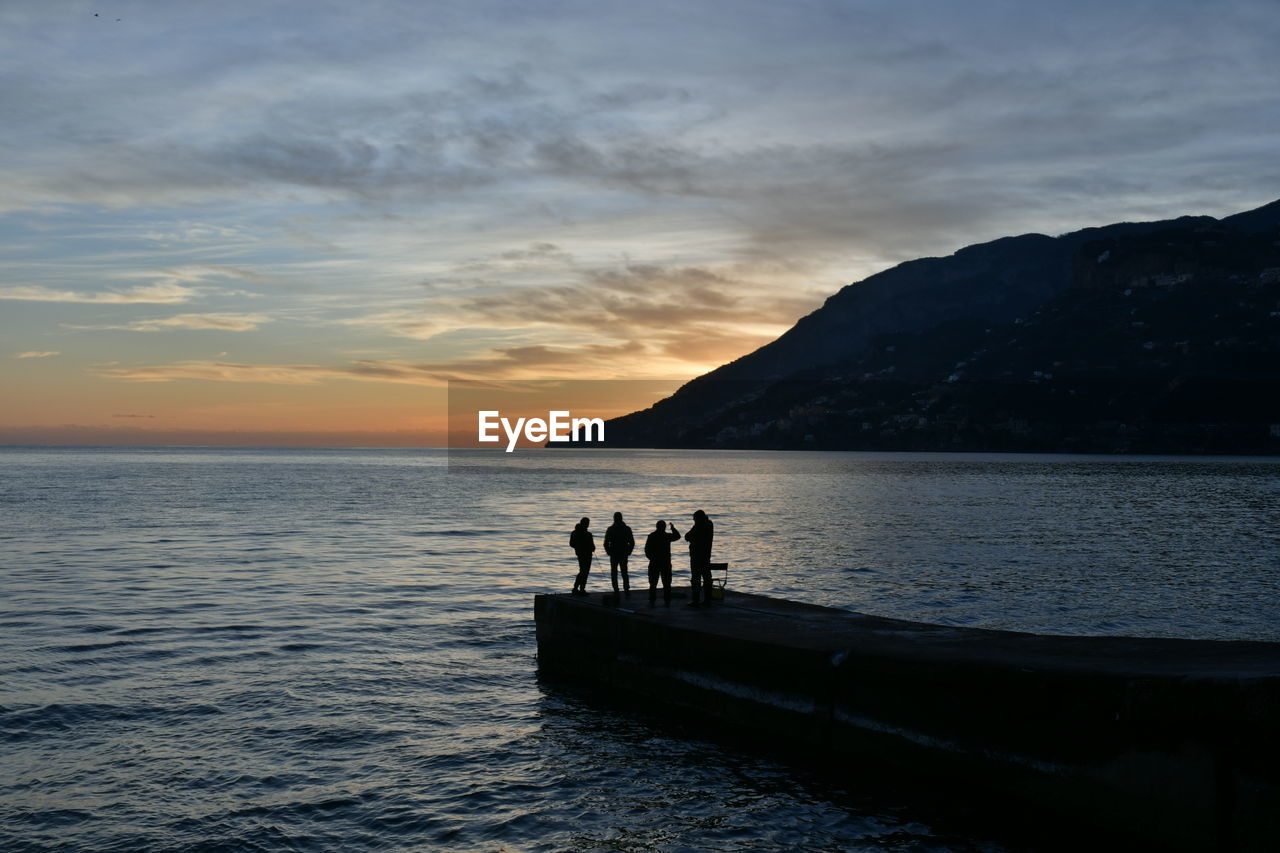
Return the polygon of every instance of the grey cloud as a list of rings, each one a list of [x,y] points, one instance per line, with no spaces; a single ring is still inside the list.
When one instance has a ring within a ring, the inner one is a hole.
[[[706,158],[687,148],[657,141],[628,140],[620,143],[599,145],[571,136],[560,136],[537,143],[533,152],[541,168],[559,176],[623,186],[656,195],[711,195],[702,172],[706,165]]]
[[[526,248],[506,250],[489,257],[479,257],[455,265],[453,269],[458,276],[451,280],[472,285],[498,282],[497,278],[487,281],[475,278],[476,273],[506,273],[553,269],[563,269],[573,267],[576,261],[574,255],[554,243],[544,242],[534,242]],[[440,283],[444,279],[436,279],[434,283]]]
[[[510,250],[499,253],[499,258],[505,261],[523,261],[532,260],[541,261],[546,260],[564,263],[572,263],[573,255],[553,243],[543,242],[531,243],[527,249]]]
[[[162,122],[159,133],[132,134],[128,104],[120,113],[105,112],[68,83],[54,93],[25,77],[21,103],[54,103],[50,111],[29,115],[31,127],[70,151],[52,170],[37,160],[21,176],[18,196],[127,203],[268,194],[302,188],[356,200],[441,201],[461,192],[548,180],[624,191],[659,210],[674,197],[726,201],[727,228],[743,222],[743,256],[840,249],[850,238],[889,243],[886,255],[896,255],[900,225],[926,232],[946,213],[946,228],[970,233],[981,220],[1016,221],[1021,210],[1044,206],[1041,189],[1091,177],[1100,162],[1170,156],[1250,120],[1239,115],[1240,104],[1275,105],[1225,83],[1238,69],[1223,59],[1223,39],[1258,26],[1250,4],[1234,4],[1233,13],[1212,22],[1204,46],[1167,21],[1199,17],[1185,5],[1163,16],[1087,11],[1066,23],[1063,49],[1040,56],[1014,38],[997,45],[1002,26],[1041,31],[1052,16],[1022,10],[1003,21],[985,6],[963,16],[943,5],[916,22],[883,7],[807,6],[785,21],[754,4],[723,33],[724,47],[768,40],[771,52],[756,59],[697,54],[643,30],[661,16],[606,6],[570,25],[561,9],[520,17],[545,34],[556,21],[577,33],[625,19],[652,57],[635,62],[634,72],[591,84],[533,55],[486,69],[494,55],[480,54],[476,68],[420,89],[379,91],[376,73],[387,66],[377,48],[408,50],[414,38],[396,34],[376,5],[358,31],[368,37],[355,48],[314,50],[294,40],[281,55],[246,49],[231,72],[180,62],[192,82],[224,101],[231,120],[202,137]],[[163,121],[170,90],[151,82],[143,90],[143,115]],[[338,58],[357,61],[348,78],[328,91],[315,84]],[[1135,162],[1134,193],[1167,180],[1159,168]],[[102,126],[103,137],[79,138],[53,119],[71,109],[81,127]],[[708,9],[682,17],[695,46],[714,17]],[[448,27],[474,33],[481,22],[451,6]],[[754,101],[726,96],[726,85],[762,91]],[[600,63],[589,47],[569,48],[568,37],[553,43],[553,54],[576,50]],[[423,37],[423,23],[405,7],[405,32]],[[263,77],[289,81],[278,91],[253,87]],[[748,121],[766,131],[759,140],[736,130]],[[1144,26],[1147,38],[1136,43],[1122,28]],[[493,22],[516,14],[509,7],[493,6]],[[810,125],[821,131],[800,143]]]
[[[52,195],[71,201],[122,203],[197,201],[248,189],[258,195],[293,186],[337,192],[358,199],[432,200],[433,196],[504,182],[529,180],[556,168],[556,160],[591,156],[586,147],[573,148],[570,131],[599,132],[603,127],[641,137],[646,133],[626,117],[627,109],[647,98],[659,98],[664,88],[625,84],[618,92],[590,88],[554,92],[508,74],[489,78],[472,75],[460,89],[382,94],[362,92],[358,98],[304,91],[284,100],[259,117],[243,116],[205,138],[171,131],[143,136],[123,132],[92,140],[74,138],[49,127],[51,148],[31,154],[26,168],[11,172],[10,181],[28,198]],[[609,153],[611,162],[598,165],[597,172],[627,171],[635,181],[656,168],[646,163],[647,147]]]
[[[65,204],[108,206],[221,205],[277,221],[314,210],[303,251],[343,242],[342,216],[393,216],[442,230],[436,241],[464,243],[485,228],[518,234],[509,250],[405,273],[410,280],[430,278],[431,313],[403,307],[422,291],[357,324],[423,338],[454,326],[511,328],[532,322],[584,340],[643,341],[647,355],[733,345],[725,336],[791,321],[818,302],[814,293],[789,291],[804,271],[875,267],[1022,230],[1055,231],[1123,218],[1242,209],[1280,195],[1280,164],[1276,159],[1280,24],[1272,3],[886,3],[489,3],[249,4],[228,0],[194,19],[176,3],[147,15],[136,31],[90,42],[63,29],[62,14],[10,3],[0,44],[7,55],[0,198],[15,209]],[[0,290],[0,298],[76,302],[185,301],[191,292],[91,294],[89,286],[34,287]],[[176,241],[232,236],[156,228]],[[605,267],[603,257],[638,259]]]
[[[643,105],[669,103],[686,104],[694,100],[691,92],[687,88],[656,84],[651,82],[637,82],[621,86],[611,91],[602,92],[589,96],[586,102],[591,108],[613,110],[628,109]]]

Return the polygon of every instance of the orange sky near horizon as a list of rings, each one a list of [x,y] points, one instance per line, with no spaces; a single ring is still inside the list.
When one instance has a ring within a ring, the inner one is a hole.
[[[223,444],[242,445],[475,446],[475,410],[496,407],[512,418],[542,416],[554,409],[569,410],[580,416],[610,418],[641,409],[672,393],[684,380],[535,380],[453,383],[454,388],[469,388],[468,393],[450,392],[450,385],[320,379],[307,382],[248,382],[177,379],[165,381],[121,381],[92,376],[75,377],[62,386],[71,393],[49,394],[49,383],[60,381],[57,372],[43,377],[38,369],[16,381],[11,375],[0,381],[0,395],[10,402],[0,423],[0,444],[51,445],[102,444],[145,445]]]

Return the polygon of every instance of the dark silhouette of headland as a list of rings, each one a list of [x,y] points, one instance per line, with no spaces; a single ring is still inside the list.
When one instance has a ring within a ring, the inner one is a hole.
[[[648,409],[608,421],[606,446],[626,447],[1280,454],[1280,205],[1279,200],[1253,211],[1219,219],[1203,216],[1090,228],[1055,237],[1030,233],[963,248],[948,257],[912,260],[843,288],[778,339],[685,385]]]

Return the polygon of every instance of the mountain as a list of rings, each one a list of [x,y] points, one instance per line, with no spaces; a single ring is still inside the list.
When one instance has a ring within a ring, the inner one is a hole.
[[[1056,237],[1030,234],[969,246],[948,257],[913,260],[843,288],[776,340],[683,386],[653,407],[608,422],[609,446],[1119,452],[1280,452],[1280,206],[1279,202],[1222,219],[1203,216],[1086,229]]]

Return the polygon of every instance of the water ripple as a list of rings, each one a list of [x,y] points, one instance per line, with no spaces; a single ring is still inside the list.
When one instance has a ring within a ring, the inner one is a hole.
[[[424,451],[0,450],[0,531],[8,562],[0,588],[0,849],[19,851],[726,850],[997,851],[999,840],[951,831],[895,797],[859,786],[855,767],[844,785],[646,717],[600,705],[587,694],[538,683],[531,606],[534,592],[567,588],[576,568],[564,544],[572,521],[621,509],[637,529],[703,506],[717,518],[717,548],[732,564],[730,583],[739,588],[908,618],[1034,630],[1280,639],[1274,615],[1280,596],[1279,465],[1267,460],[1119,460],[1036,457],[893,457],[869,454],[599,454],[444,457]],[[590,584],[607,584],[598,562]]]

